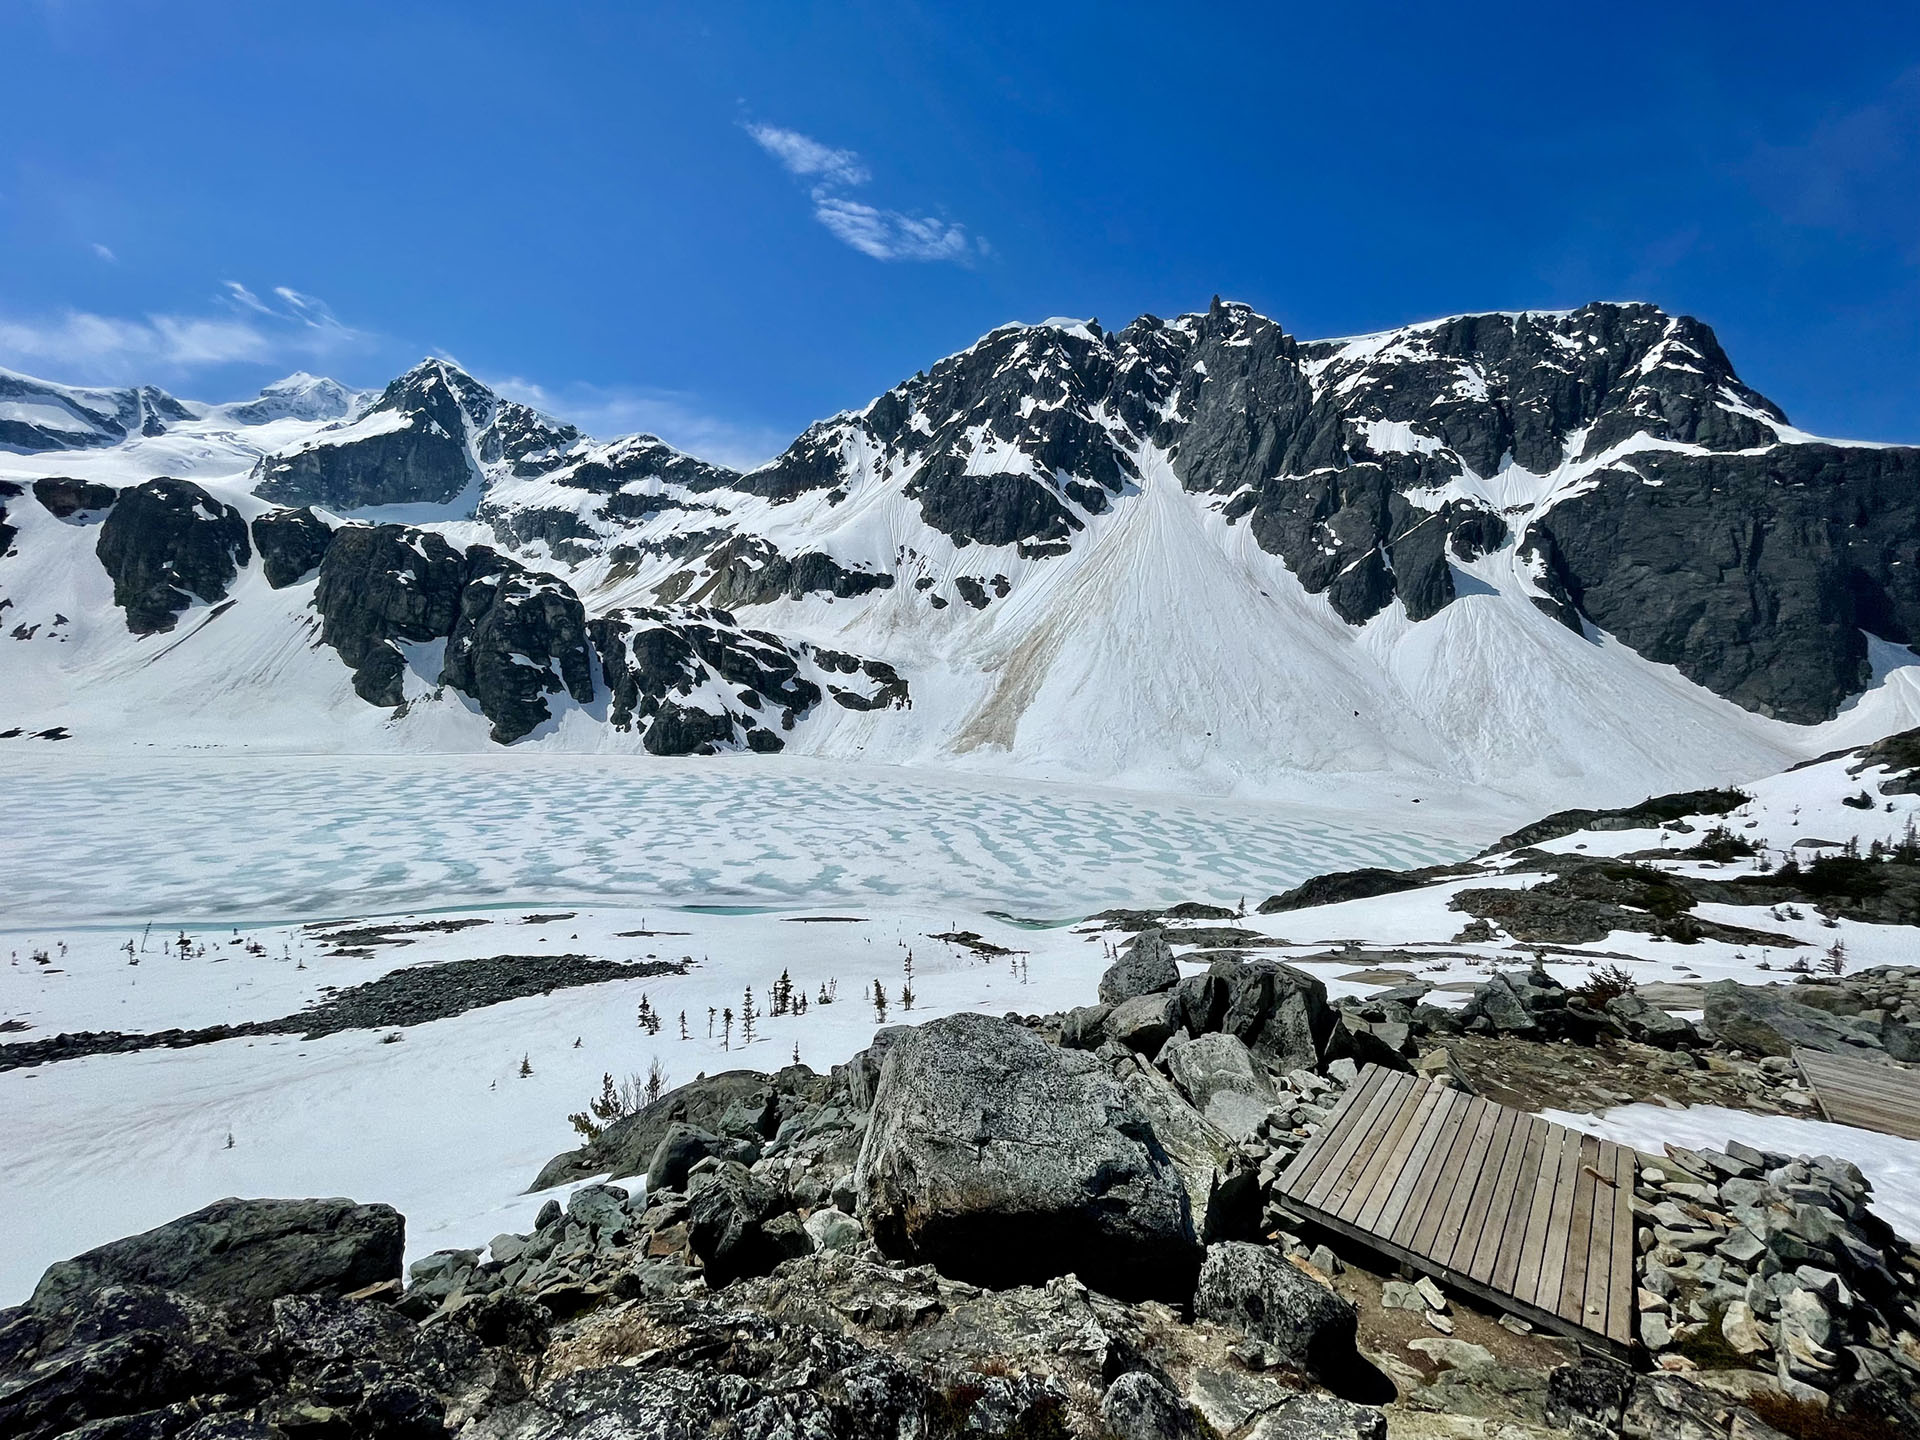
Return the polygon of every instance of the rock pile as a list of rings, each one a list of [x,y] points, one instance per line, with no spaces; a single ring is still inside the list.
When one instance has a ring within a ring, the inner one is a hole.
[[[1638,1283],[1641,1339],[1667,1365],[1684,1368],[1696,1354],[1725,1359],[1727,1350],[1795,1382],[1829,1392],[1851,1384],[1884,1382],[1920,1394],[1920,1250],[1902,1240],[1866,1207],[1872,1188],[1854,1165],[1825,1156],[1791,1158],[1730,1141],[1724,1150],[1685,1151],[1670,1146],[1675,1172],[1643,1167],[1633,1203],[1641,1258]]]

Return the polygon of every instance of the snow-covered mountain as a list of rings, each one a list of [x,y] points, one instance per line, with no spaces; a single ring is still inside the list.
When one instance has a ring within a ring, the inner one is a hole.
[[[509,743],[681,753],[752,748],[1214,791],[1414,794],[1471,785],[1534,801],[1607,800],[1754,774],[1920,722],[1920,449],[1817,440],[1740,381],[1706,325],[1640,304],[1459,317],[1356,339],[1302,342],[1244,306],[1215,302],[1207,312],[1106,330],[1088,320],[1005,326],[854,411],[815,424],[769,465],[744,473],[705,463],[647,435],[599,443],[431,359],[371,397],[298,376],[239,406],[173,405],[82,452],[9,430],[0,464],[0,618],[11,637],[0,726],[109,746],[135,739],[358,749]],[[5,376],[34,397],[149,393],[76,391]]]

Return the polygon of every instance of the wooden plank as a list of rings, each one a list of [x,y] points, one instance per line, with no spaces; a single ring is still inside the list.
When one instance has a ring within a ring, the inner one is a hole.
[[[1479,1114],[1463,1148],[1456,1142],[1459,1161],[1444,1201],[1438,1191],[1416,1237],[1414,1248],[1432,1257],[1443,1243],[1450,1245],[1461,1225],[1469,1198],[1476,1183],[1488,1148],[1505,1107],[1482,1100]]]
[[[1824,1117],[1833,1122],[1920,1141],[1920,1069],[1863,1061],[1800,1049],[1793,1056]]]
[[[1376,1103],[1352,1154],[1338,1176],[1324,1190],[1316,1204],[1331,1213],[1339,1215],[1353,1191],[1375,1159],[1381,1158],[1381,1149],[1386,1137],[1393,1129],[1416,1083],[1411,1076],[1392,1074],[1382,1085]]]
[[[1511,1279],[1510,1289],[1517,1296],[1531,1303],[1538,1285],[1555,1188],[1566,1131],[1558,1127],[1551,1127],[1543,1139],[1540,1165],[1522,1238],[1520,1254]]]
[[[1470,1138],[1485,1103],[1477,1097],[1463,1096],[1446,1117],[1446,1128],[1439,1136],[1391,1238],[1409,1249],[1423,1249],[1418,1242],[1419,1233],[1429,1211],[1443,1208],[1463,1147]]]
[[[1572,1194],[1572,1208],[1567,1233],[1565,1268],[1555,1310],[1562,1318],[1581,1324],[1588,1264],[1588,1249],[1593,1213],[1596,1167],[1599,1155],[1599,1142],[1596,1137],[1581,1136],[1577,1167]]]
[[[1418,1143],[1407,1159],[1372,1227],[1379,1235],[1392,1239],[1424,1180],[1430,1193],[1433,1176],[1432,1160],[1445,1153],[1445,1145],[1468,1098],[1462,1092],[1447,1088],[1441,1090]]]
[[[1310,1143],[1316,1152],[1308,1156],[1305,1149],[1287,1173],[1286,1192],[1303,1195],[1315,1183],[1345,1138],[1356,1124],[1383,1076],[1370,1069],[1342,1098]]]
[[[1376,1081],[1364,1108],[1356,1108],[1357,1118],[1332,1152],[1326,1166],[1301,1198],[1317,1208],[1325,1208],[1324,1199],[1339,1182],[1349,1163],[1365,1141],[1389,1099],[1391,1091],[1386,1079],[1390,1072],[1380,1071],[1369,1077]]]
[[[1443,1095],[1453,1093],[1430,1081],[1420,1085],[1409,1119],[1374,1185],[1372,1192],[1350,1218],[1363,1229],[1371,1231],[1379,1225],[1388,1202],[1400,1188],[1401,1182],[1413,1160],[1430,1133],[1430,1120]]]
[[[1542,1241],[1540,1269],[1532,1302],[1537,1308],[1557,1314],[1559,1294],[1564,1277],[1568,1252],[1568,1229],[1572,1211],[1574,1184],[1580,1161],[1580,1134],[1569,1129],[1562,1137],[1553,1193],[1549,1205],[1547,1225]]]
[[[1522,1119],[1521,1112],[1505,1107],[1501,1107],[1476,1181],[1460,1213],[1460,1219],[1449,1245],[1444,1235],[1434,1257],[1460,1272],[1471,1273],[1471,1265],[1485,1222],[1500,1168]]]
[[[1488,1280],[1498,1291],[1512,1292],[1531,1215],[1549,1127],[1546,1121],[1537,1116],[1531,1117],[1521,1163],[1513,1179],[1510,1208],[1504,1222],[1502,1236]]]
[[[1372,1248],[1389,1259],[1420,1272],[1431,1274],[1448,1288],[1499,1309],[1515,1313],[1541,1330],[1568,1338],[1584,1346],[1609,1353],[1621,1362],[1631,1359],[1630,1348],[1568,1322],[1553,1313],[1491,1289],[1468,1276],[1457,1274],[1401,1246],[1305,1207],[1289,1196],[1276,1196],[1280,1208],[1299,1219],[1315,1223],[1351,1241]]]
[[[1495,1181],[1479,1243],[1466,1269],[1478,1280],[1491,1281],[1497,1260],[1507,1236],[1509,1218],[1517,1207],[1515,1193],[1536,1123],[1537,1117],[1521,1114],[1517,1118],[1513,1136]]]
[[[1341,1218],[1356,1222],[1377,1189],[1384,1189],[1391,1184],[1395,1156],[1401,1151],[1403,1140],[1409,1140],[1416,1117],[1424,1114],[1423,1098],[1428,1087],[1417,1078],[1400,1087],[1394,1112],[1385,1117],[1385,1129],[1373,1146],[1372,1153],[1344,1198],[1330,1208]]]
[[[1611,1278],[1605,1329],[1608,1338],[1623,1345],[1631,1342],[1634,1308],[1634,1222],[1631,1210],[1631,1200],[1637,1177],[1637,1156],[1629,1147],[1616,1147],[1615,1192],[1611,1225],[1612,1237]]]
[[[1605,1333],[1608,1293],[1611,1276],[1613,1197],[1617,1146],[1603,1139],[1598,1146],[1598,1161],[1590,1178],[1594,1186],[1584,1299],[1578,1319],[1587,1327]]]

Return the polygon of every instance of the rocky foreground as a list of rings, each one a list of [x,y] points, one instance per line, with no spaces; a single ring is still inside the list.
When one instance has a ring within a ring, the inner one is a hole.
[[[1455,1012],[1408,995],[1335,1006],[1314,978],[1276,961],[1226,957],[1183,979],[1161,930],[1142,929],[1101,981],[1099,1005],[1054,1018],[956,1014],[916,1028],[889,1027],[846,1066],[705,1076],[614,1122],[581,1150],[555,1158],[537,1183],[592,1180],[543,1208],[534,1232],[427,1257],[402,1277],[403,1219],[389,1207],[338,1200],[230,1200],[51,1267],[26,1305],[0,1314],[0,1435],[114,1437],[460,1436],[472,1440],[560,1437],[1114,1437],[1118,1440],[1371,1440],[1392,1436],[1877,1437],[1920,1433],[1920,1251],[1876,1217],[1860,1171],[1833,1157],[1673,1149],[1637,1177],[1639,1342],[1627,1364],[1385,1271],[1377,1257],[1290,1230],[1270,1197],[1275,1178],[1368,1063],[1419,1068],[1443,1084],[1474,1084],[1449,1046],[1597,1047],[1651,1067],[1778,1079],[1766,1038],[1818,1023],[1880,1042],[1920,989],[1911,970],[1721,997],[1705,1033],[1627,993],[1596,1005],[1534,971],[1495,976]]]

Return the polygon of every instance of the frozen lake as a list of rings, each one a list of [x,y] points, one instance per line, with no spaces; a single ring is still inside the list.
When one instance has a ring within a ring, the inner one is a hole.
[[[883,768],[743,757],[677,762],[622,757],[540,756],[32,755],[12,752],[0,801],[0,872],[6,875],[5,927],[98,921],[265,921],[502,903],[633,903],[802,906],[917,899],[1054,919],[1111,906],[1195,899],[1254,902],[1317,872],[1368,865],[1401,867],[1460,857],[1490,835],[1448,834],[1446,815],[1407,809],[1425,828],[1407,828],[1384,810],[1213,801]]]

